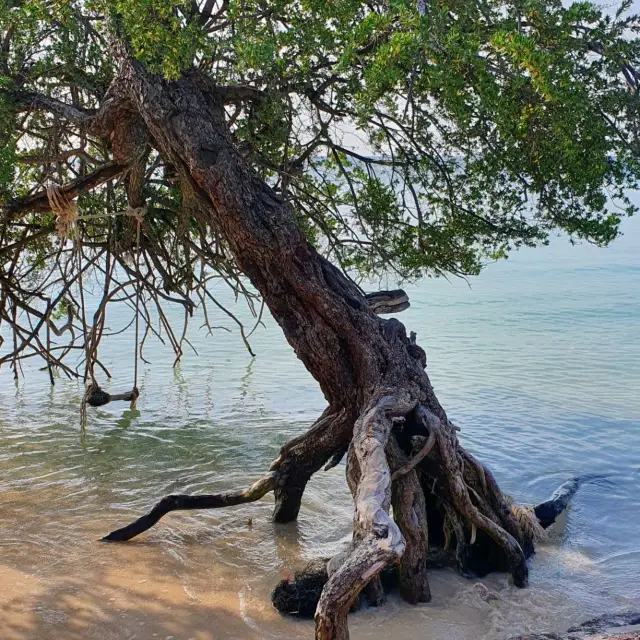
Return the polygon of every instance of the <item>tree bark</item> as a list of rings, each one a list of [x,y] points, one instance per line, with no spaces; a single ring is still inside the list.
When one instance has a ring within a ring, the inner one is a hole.
[[[431,593],[427,576],[428,532],[428,523],[424,496],[416,470],[411,469],[397,476],[392,488],[392,501],[393,515],[406,541],[406,547],[398,567],[400,595],[408,602],[412,604],[431,602]],[[387,446],[387,453],[391,466],[396,469],[392,477],[407,464],[407,459],[396,440],[391,437]]]
[[[271,465],[270,470],[278,470],[278,478],[274,493],[275,498],[274,521],[280,523],[290,522],[297,518],[304,490],[311,476],[323,466],[336,451],[343,450],[349,443],[356,415],[352,406],[337,410],[330,405],[306,434],[289,442],[281,449],[279,458]]]
[[[151,75],[116,42],[120,86],[146,126],[152,145],[165,156],[200,203],[210,227],[225,238],[240,268],[257,288],[299,359],[318,381],[329,407],[306,434],[286,445],[257,491],[231,493],[231,505],[256,499],[272,486],[276,497],[275,519],[281,523],[296,518],[306,483],[329,459],[339,458],[348,445],[348,475],[355,502],[352,542],[347,551],[329,564],[329,576],[316,611],[316,637],[323,640],[348,639],[347,614],[361,590],[390,563],[400,563],[401,592],[409,602],[427,602],[430,596],[426,572],[428,506],[424,497],[432,490],[439,495],[438,517],[455,522],[459,563],[464,564],[465,553],[481,531],[503,559],[517,586],[525,585],[527,572],[521,532],[509,514],[497,485],[491,483],[480,464],[473,464],[458,442],[456,433],[434,393],[425,371],[426,356],[396,319],[384,320],[375,315],[356,286],[306,242],[297,226],[293,211],[264,183],[256,178],[235,148],[227,130],[218,91],[194,72],[171,83]],[[430,439],[432,447],[418,461],[410,461],[413,435]],[[183,496],[149,514],[152,520],[173,509],[199,507]],[[224,506],[218,497],[202,505]],[[400,474],[392,478],[390,465]]]

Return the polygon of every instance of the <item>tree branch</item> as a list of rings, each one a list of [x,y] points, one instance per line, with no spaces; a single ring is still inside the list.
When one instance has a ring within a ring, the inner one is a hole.
[[[246,101],[257,100],[265,97],[265,92],[257,88],[246,85],[224,85],[215,87],[215,92],[224,103],[232,103],[242,101]]]
[[[96,110],[92,109],[85,109],[70,105],[54,98],[32,92],[18,91],[13,91],[6,92],[19,107],[21,111],[36,110],[45,110],[78,124],[86,124],[96,115]]]
[[[199,23],[203,26],[211,26],[208,22],[215,22],[216,19],[225,12],[229,4],[229,0],[223,0],[221,8],[214,15],[213,11],[218,0],[207,0],[200,14]]]
[[[126,170],[127,166],[112,162],[108,162],[85,176],[72,181],[61,187],[61,193],[69,199],[74,199],[84,190],[95,188],[108,181],[120,175]],[[8,216],[9,220],[14,219],[22,214],[30,212],[45,212],[50,210],[46,189],[25,198],[8,202],[0,210],[4,214]]]

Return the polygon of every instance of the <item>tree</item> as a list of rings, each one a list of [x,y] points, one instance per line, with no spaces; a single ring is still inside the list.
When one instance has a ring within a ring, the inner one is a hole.
[[[275,521],[295,520],[307,481],[321,467],[347,457],[347,480],[355,501],[353,540],[346,552],[329,562],[329,577],[316,611],[316,638],[348,638],[346,614],[364,586],[371,600],[381,602],[380,571],[397,562],[401,595],[410,602],[428,602],[427,549],[452,545],[461,571],[507,569],[519,587],[527,583],[526,557],[533,551],[533,530],[515,512],[488,469],[462,448],[425,372],[426,355],[397,319],[380,319],[365,299],[358,278],[390,272],[400,280],[440,274],[473,275],[486,263],[518,247],[542,245],[555,230],[605,246],[616,237],[621,217],[635,212],[625,193],[637,186],[638,174],[638,17],[628,14],[628,1],[612,16],[585,2],[566,7],[556,0],[458,0],[454,2],[283,0],[5,0],[0,11],[1,217],[0,317],[15,337],[0,361],[18,372],[23,358],[42,357],[53,381],[56,370],[94,383],[101,367],[98,351],[108,303],[137,301],[135,317],[150,332],[148,307],[157,310],[179,358],[186,339],[171,328],[161,308],[169,300],[185,307],[185,326],[195,307],[224,309],[207,286],[220,277],[250,304],[265,303],[302,362],[320,384],[328,407],[309,431],[285,445],[267,473],[249,489],[232,494],[166,497],[149,515],[110,536],[124,541],[149,527],[170,510],[221,507],[275,494]],[[84,312],[83,290],[99,281],[103,299],[90,323]],[[80,366],[69,364],[80,351]]]

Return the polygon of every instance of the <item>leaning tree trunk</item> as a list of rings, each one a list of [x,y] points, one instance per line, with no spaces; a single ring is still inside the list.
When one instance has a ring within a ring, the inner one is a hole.
[[[329,563],[329,577],[316,611],[316,637],[324,640],[348,638],[347,614],[361,590],[369,583],[376,593],[378,575],[387,565],[398,563],[401,593],[410,602],[425,602],[431,598],[425,569],[428,544],[453,545],[463,571],[480,543],[497,558],[495,565],[510,571],[517,586],[525,586],[527,575],[524,550],[531,542],[512,516],[511,510],[490,473],[460,446],[453,426],[436,398],[425,370],[426,356],[396,319],[383,320],[372,312],[358,289],[335,267],[310,247],[297,227],[293,211],[265,183],[256,178],[231,142],[215,87],[194,73],[170,83],[151,75],[120,47],[117,54],[123,96],[144,123],[153,144],[176,169],[192,198],[197,198],[207,223],[225,238],[240,268],[258,290],[299,358],[319,383],[329,407],[307,433],[284,446],[267,475],[246,491],[215,496],[172,496],[164,500],[147,516],[106,538],[112,540],[127,540],[153,525],[163,514],[175,509],[212,508],[256,500],[271,490],[276,496],[275,520],[285,522],[296,518],[306,483],[325,463],[336,464],[348,447],[348,478],[355,502],[353,539],[348,549]]]

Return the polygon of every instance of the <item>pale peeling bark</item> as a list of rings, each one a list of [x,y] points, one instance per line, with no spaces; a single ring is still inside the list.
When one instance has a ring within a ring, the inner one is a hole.
[[[403,417],[416,405],[407,396],[400,399],[395,395],[376,395],[355,425],[351,446],[359,467],[360,474],[355,497],[354,532],[351,550],[342,559],[342,564],[332,573],[319,601],[315,617],[316,627],[316,639],[321,640],[343,640],[349,637],[347,622],[347,614],[361,590],[389,564],[400,559],[405,551],[405,541],[398,526],[389,515],[391,496],[391,475],[385,451],[393,423],[393,418]]]

